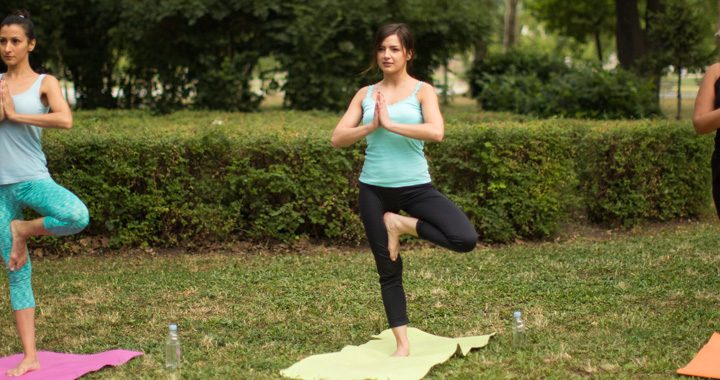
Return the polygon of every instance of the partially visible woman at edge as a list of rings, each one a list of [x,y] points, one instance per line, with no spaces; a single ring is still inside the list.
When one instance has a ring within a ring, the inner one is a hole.
[[[79,232],[88,224],[89,219],[87,207],[73,194],[53,181],[46,166],[46,159],[41,146],[41,135],[44,128],[70,129],[72,125],[71,111],[63,96],[57,78],[34,72],[29,63],[29,55],[36,46],[34,26],[27,11],[18,11],[4,18],[0,24],[0,55],[7,68],[7,72],[0,75],[0,250],[9,274],[10,299],[18,333],[23,347],[24,357],[17,367],[7,371],[6,376],[20,376],[30,371],[40,369],[40,364],[36,353],[35,330],[35,302],[31,284],[31,267],[26,242],[29,237],[43,235],[67,235]],[[31,220],[23,220],[22,208],[31,208],[44,217]]]
[[[470,252],[477,244],[477,233],[465,214],[454,204],[433,187],[424,155],[424,141],[440,142],[444,135],[444,124],[434,87],[412,77],[407,71],[415,53],[414,42],[410,31],[406,24],[390,24],[380,27],[376,34],[373,65],[382,70],[383,78],[380,82],[360,89],[353,98],[346,112],[333,131],[331,144],[336,148],[349,146],[366,137],[367,141],[364,164],[359,180],[359,204],[360,214],[378,271],[382,298],[388,321],[398,344],[393,356],[410,356],[410,346],[407,335],[408,319],[406,309],[406,298],[402,282],[403,263],[399,253],[399,238],[403,235],[413,235],[458,252]],[[409,216],[398,214],[403,209]]]
[[[718,216],[720,217],[720,132],[717,131],[720,129],[720,63],[715,63],[707,68],[703,79],[700,85],[696,99],[693,119],[693,123],[695,130],[698,134],[704,134],[716,132],[715,140],[715,147],[711,159],[712,185],[712,193],[714,202]]]

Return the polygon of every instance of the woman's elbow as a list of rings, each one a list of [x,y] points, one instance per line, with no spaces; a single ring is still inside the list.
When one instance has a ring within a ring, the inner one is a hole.
[[[444,131],[442,130],[437,130],[439,131],[435,131],[431,136],[430,140],[433,142],[440,142],[443,140],[444,136]]]
[[[345,146],[346,145],[343,145],[339,138],[336,136],[332,136],[331,139],[331,146],[334,148],[341,148]]]
[[[71,116],[69,117],[63,117],[60,121],[58,125],[61,129],[71,129],[73,126],[73,120]]]
[[[705,127],[705,123],[703,123],[700,117],[694,116],[692,120],[693,126],[696,133],[696,134],[701,135],[707,133],[711,131],[707,131]]]

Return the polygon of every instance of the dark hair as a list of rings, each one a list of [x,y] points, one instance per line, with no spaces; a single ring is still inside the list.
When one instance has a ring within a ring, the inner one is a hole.
[[[392,23],[381,26],[375,34],[375,42],[373,48],[372,59],[370,65],[364,72],[367,73],[374,71],[377,67],[377,61],[376,52],[386,38],[393,35],[397,35],[403,48],[404,48],[406,52],[411,54],[411,58],[407,63],[408,71],[412,70],[412,61],[415,56],[415,42],[411,31],[408,25],[403,23]]]
[[[4,18],[0,24],[0,28],[5,26],[12,25],[19,25],[24,29],[26,36],[30,41],[35,39],[34,25],[30,17],[30,13],[26,10],[16,10],[16,11]]]

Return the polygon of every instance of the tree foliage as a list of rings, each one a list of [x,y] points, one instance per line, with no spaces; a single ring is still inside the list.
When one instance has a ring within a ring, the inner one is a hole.
[[[448,58],[473,46],[474,39],[491,34],[492,17],[485,5],[458,0],[410,0],[392,1],[374,0],[362,1],[349,8],[347,2],[338,0],[314,0],[298,2],[291,7],[293,13],[288,19],[296,20],[283,32],[275,33],[270,37],[277,40],[280,47],[277,51],[288,74],[285,101],[289,107],[303,109],[339,109],[345,106],[357,88],[378,79],[377,71],[363,74],[373,58],[374,31],[382,24],[392,22],[404,22],[411,26],[416,40],[416,53],[411,74],[422,80],[432,82],[431,74],[433,69],[445,63]]]
[[[718,10],[716,1],[700,0],[593,0],[562,1],[558,0],[532,0],[527,4],[531,12],[551,29],[563,35],[582,41],[589,35],[596,33],[596,41],[601,41],[597,36],[602,33],[613,33],[615,37],[619,62],[622,67],[651,80],[658,91],[660,77],[669,65],[693,68],[698,67],[707,62],[712,46],[706,37],[711,36]]]
[[[355,90],[366,80],[360,74],[367,66],[369,61],[368,56],[372,51],[373,25],[377,25],[381,14],[385,7],[383,1],[367,1],[359,2],[351,7],[343,7],[340,0],[313,0],[305,2],[295,2],[287,7],[286,19],[294,21],[269,35],[270,42],[275,46],[275,53],[280,61],[283,70],[287,72],[287,80],[285,86],[285,105],[291,108],[302,109],[340,109],[346,106]]]
[[[561,57],[522,51],[511,51],[504,54],[491,54],[473,67],[469,76],[473,95],[485,110],[500,111],[508,111],[521,114],[531,114],[543,117],[561,116],[566,117],[602,119],[642,118],[655,115],[659,113],[651,83],[628,71],[620,69],[608,71],[597,66],[582,64],[567,65]]]
[[[549,30],[557,32],[562,35],[570,37],[579,42],[586,42],[588,38],[593,38],[596,43],[600,62],[602,60],[602,50],[600,43],[602,35],[614,33],[615,24],[614,5],[613,0],[598,0],[576,1],[554,0],[532,0],[527,2],[526,6],[533,16],[544,23]]]
[[[702,21],[704,16],[700,13],[704,1],[690,0],[677,0],[668,4],[664,13],[654,14],[652,22],[656,27],[652,29],[649,37],[656,42],[660,48],[654,58],[662,65],[672,65],[677,75],[677,118],[680,119],[681,107],[681,93],[682,69],[702,69],[712,58],[712,43],[708,41],[712,32],[711,23]]]
[[[664,12],[652,15],[652,23],[657,26],[651,31],[649,37],[656,42],[660,48],[656,55],[661,64],[672,65],[676,68],[699,69],[708,63],[712,56],[710,37],[713,33],[712,25],[701,12],[701,2],[696,0],[676,0],[667,4]]]
[[[286,106],[301,109],[341,109],[359,86],[375,79],[372,75],[364,77],[359,75],[367,66],[373,54],[373,33],[381,24],[392,21],[407,22],[415,32],[418,49],[414,75],[428,81],[432,70],[453,54],[471,48],[476,38],[490,33],[491,12],[483,5],[457,0],[403,0],[399,1],[371,0],[350,4],[339,0],[173,0],[116,2],[111,0],[32,0],[21,2],[11,0],[0,4],[0,12],[7,14],[16,7],[29,9],[38,26],[39,51],[36,57],[74,84],[79,108],[148,106],[159,111],[169,111],[188,106],[202,108],[246,111],[256,109],[267,88],[253,87],[252,79],[263,79],[279,72],[285,73]],[[280,66],[271,72],[259,71],[258,62],[262,57],[275,57]],[[277,86],[277,81],[262,81],[269,86]]]

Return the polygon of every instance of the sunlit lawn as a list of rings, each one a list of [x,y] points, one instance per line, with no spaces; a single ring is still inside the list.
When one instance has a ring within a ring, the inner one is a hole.
[[[498,332],[487,347],[433,369],[429,378],[568,378],[592,375],[615,378],[673,378],[674,370],[686,364],[713,332],[720,329],[720,226],[713,221],[640,229],[631,233],[596,232],[558,242],[480,247],[470,254],[457,254],[424,246],[404,250],[410,316],[414,326],[438,335],[459,336]],[[327,248],[304,245],[278,252],[230,246],[207,252],[171,252],[127,251],[34,260],[34,282],[39,304],[37,321],[39,346],[45,350],[85,353],[117,348],[145,351],[146,355],[118,368],[107,369],[88,378],[162,378],[162,349],[167,323],[178,322],[184,347],[183,378],[278,378],[278,371],[308,355],[339,350],[346,344],[360,344],[386,327],[371,254],[364,248]],[[526,352],[516,352],[510,345],[510,317],[514,308],[525,310],[533,344]],[[0,355],[12,354],[20,350],[8,309],[0,323]],[[6,280],[1,281],[0,294],[7,296]]]

